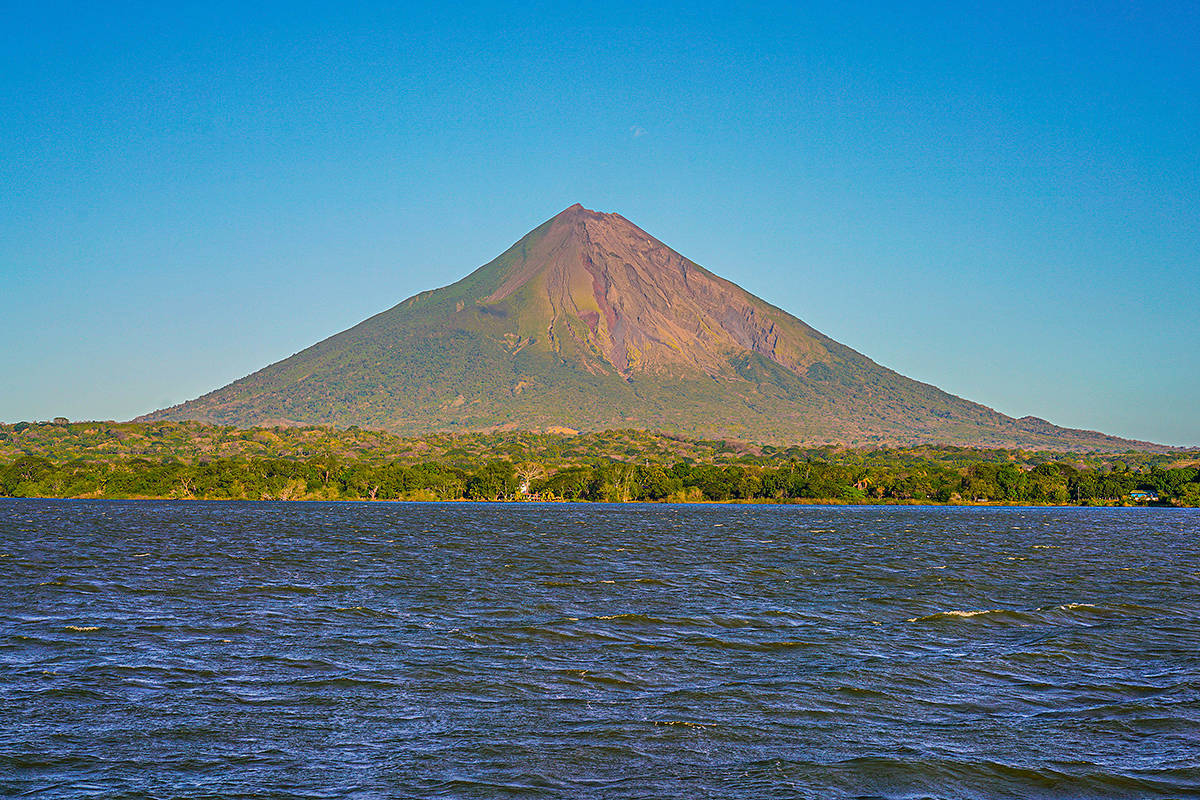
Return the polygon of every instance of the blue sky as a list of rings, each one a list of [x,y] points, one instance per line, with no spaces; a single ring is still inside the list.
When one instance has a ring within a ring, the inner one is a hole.
[[[418,291],[449,283],[491,259],[528,230],[574,202],[622,214],[687,256],[891,368],[1010,414],[1174,444],[1200,445],[1200,129],[1200,12],[1194,4],[1005,3],[771,5],[621,4],[464,5],[448,10],[342,3],[233,4],[215,0],[202,4],[30,4],[7,10],[0,56],[0,420],[129,417],[199,395],[303,348]]]

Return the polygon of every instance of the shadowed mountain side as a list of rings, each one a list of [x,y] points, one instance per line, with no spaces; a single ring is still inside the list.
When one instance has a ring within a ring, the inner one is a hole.
[[[1085,431],[1065,429],[1032,417],[1015,419],[895,373],[816,331],[798,319],[697,266],[618,215],[591,212],[576,204],[532,231],[496,259],[453,285],[418,295],[316,345],[198,399],[138,419],[189,419],[236,426],[318,424],[380,428],[410,435],[437,430],[646,428],[697,436],[786,443],[907,444],[925,442],[988,446],[1114,451],[1161,447]]]

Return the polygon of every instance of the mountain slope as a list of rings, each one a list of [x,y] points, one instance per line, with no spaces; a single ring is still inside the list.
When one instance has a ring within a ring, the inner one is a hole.
[[[493,261],[452,285],[421,294],[286,359],[195,400],[148,415],[140,419],[189,419],[232,425],[308,424],[357,425],[413,434],[433,430],[650,428],[698,436],[795,443],[900,444],[930,442],[970,445],[1119,451],[1147,444],[1053,426],[1036,418],[1014,419],[893,372],[816,331],[798,319],[692,263],[618,215],[591,212],[576,204],[532,231]]]

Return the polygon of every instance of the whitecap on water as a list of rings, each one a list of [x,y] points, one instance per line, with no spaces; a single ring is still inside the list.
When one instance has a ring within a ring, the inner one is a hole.
[[[937,612],[919,617],[909,618],[907,622],[919,622],[950,618],[971,618],[994,614],[1001,614],[1018,613],[1009,611],[1002,609],[984,609],[980,610],[952,610]]]

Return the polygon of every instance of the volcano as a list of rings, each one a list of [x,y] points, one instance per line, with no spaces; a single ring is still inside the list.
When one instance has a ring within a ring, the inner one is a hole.
[[[140,420],[192,420],[236,426],[304,425],[361,426],[407,434],[508,429],[557,432],[635,428],[699,437],[791,444],[907,445],[924,443],[1038,449],[1121,451],[1155,446],[1093,432],[1062,428],[1035,417],[1014,418],[898,374],[815,330],[797,318],[693,263],[618,214],[589,211],[577,203],[531,231],[498,257],[450,286],[424,292],[294,355],[192,401],[147,415]]]

